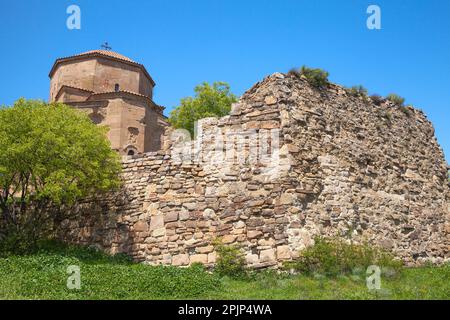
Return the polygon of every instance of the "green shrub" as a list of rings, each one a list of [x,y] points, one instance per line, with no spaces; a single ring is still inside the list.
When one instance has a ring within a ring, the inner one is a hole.
[[[304,66],[302,66],[299,70],[295,69],[291,69],[288,74],[294,75],[298,77],[303,76],[304,76],[311,85],[317,88],[320,88],[325,87],[329,84],[328,78],[329,74],[327,71],[317,68],[311,68]]]
[[[221,276],[228,276],[233,278],[240,277],[244,276],[246,274],[245,265],[245,260],[241,251],[240,248],[235,245],[224,245],[220,240],[216,240],[214,244],[215,249],[217,254],[217,259],[215,268],[215,272]]]
[[[388,253],[376,247],[371,246],[367,244],[350,244],[341,239],[329,239],[317,237],[314,245],[307,248],[300,252],[299,258],[295,261],[286,263],[285,268],[292,269],[299,272],[309,274],[320,274],[335,277],[339,275],[351,274],[356,270],[364,270],[371,265],[377,265],[381,268],[391,268],[397,271],[401,269],[401,262],[396,260]]]
[[[385,99],[379,95],[375,94],[373,95],[370,96],[370,97],[372,101],[375,105],[379,106],[383,103]]]
[[[288,75],[290,75],[294,76],[299,77],[301,76],[300,71],[300,70],[296,68],[293,68],[289,70]]]
[[[405,101],[405,99],[397,94],[392,93],[387,96],[387,98],[388,100],[399,106],[403,106]]]
[[[239,99],[231,92],[229,83],[223,82],[215,82],[211,84],[205,82],[194,87],[195,96],[182,98],[179,105],[174,108],[170,113],[168,120],[172,127],[176,129],[184,129],[189,131],[191,135],[191,138],[194,138],[195,122],[201,119],[209,117],[222,117],[228,115],[231,109],[232,104]]]
[[[108,128],[95,125],[86,114],[69,106],[59,103],[45,103],[41,101],[20,99],[9,107],[0,105],[0,214],[6,237],[10,239],[16,238],[20,247],[34,246],[37,240],[42,239],[51,235],[53,222],[62,221],[73,212],[61,208],[73,206],[78,200],[92,195],[110,191],[121,186],[120,174],[121,170],[120,157],[111,147],[106,135]]]
[[[366,97],[368,93],[367,89],[362,86],[363,85],[357,85],[359,86],[355,86],[346,89],[349,95],[356,97]]]
[[[7,226],[3,227],[2,234],[0,238],[0,257],[4,256],[3,257],[14,254],[25,254],[30,252],[35,249],[35,240],[29,236],[30,232],[22,232],[10,225]]]

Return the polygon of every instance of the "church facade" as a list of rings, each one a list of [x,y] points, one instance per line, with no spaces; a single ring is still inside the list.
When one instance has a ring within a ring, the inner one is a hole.
[[[93,122],[99,125],[109,126],[108,138],[113,149],[118,151],[122,155],[131,155],[160,150],[164,129],[168,124],[163,113],[164,107],[157,105],[153,100],[153,90],[156,84],[143,65],[115,52],[106,50],[94,50],[67,57],[57,59],[50,72],[50,102],[61,102],[86,112]]]

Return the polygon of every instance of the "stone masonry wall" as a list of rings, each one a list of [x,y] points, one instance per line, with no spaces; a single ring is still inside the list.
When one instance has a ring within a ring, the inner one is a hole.
[[[198,262],[213,265],[217,259],[212,242],[219,237],[226,244],[239,244],[245,252],[247,264],[255,268],[279,266],[283,261],[295,258],[300,250],[312,244],[315,235],[339,236],[356,241],[367,241],[391,250],[409,264],[418,264],[428,260],[439,263],[449,259],[450,239],[450,195],[447,177],[447,168],[442,151],[435,138],[433,127],[421,111],[409,107],[401,108],[385,101],[379,106],[364,98],[350,96],[342,87],[332,84],[325,90],[318,90],[310,86],[304,78],[276,73],[266,78],[244,94],[229,116],[218,119],[205,119],[196,141],[192,142],[181,134],[168,130],[164,148],[158,152],[145,154],[140,157],[126,158],[123,162],[123,191],[94,200],[87,200],[79,206],[81,218],[63,221],[60,231],[61,237],[73,242],[96,245],[112,253],[123,252],[130,254],[137,260],[153,264],[169,264],[183,266]],[[236,152],[223,154],[230,144]]]

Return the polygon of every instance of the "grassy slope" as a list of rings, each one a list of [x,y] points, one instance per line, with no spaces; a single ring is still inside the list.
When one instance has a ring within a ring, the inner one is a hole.
[[[407,269],[403,271],[402,275],[391,279],[382,278],[381,290],[377,292],[371,292],[367,289],[364,277],[340,277],[335,279],[301,276],[280,276],[260,275],[258,279],[251,281],[240,281],[228,279],[222,279],[225,290],[209,294],[209,298],[214,299],[317,299],[431,299],[450,299],[450,266],[438,268],[434,267]]]
[[[153,267],[132,263],[123,257],[110,257],[88,249],[71,247],[52,247],[27,256],[12,256],[0,259],[0,299],[354,299],[374,299],[378,298],[395,299],[450,299],[450,266],[438,268],[429,267],[405,270],[401,276],[389,279],[382,279],[382,291],[373,294],[366,289],[364,277],[343,277],[335,279],[316,277],[277,275],[267,272],[255,274],[250,279],[234,280],[209,274],[199,268]],[[81,290],[67,290],[66,285],[67,277],[66,268],[71,265],[78,265],[81,269]]]

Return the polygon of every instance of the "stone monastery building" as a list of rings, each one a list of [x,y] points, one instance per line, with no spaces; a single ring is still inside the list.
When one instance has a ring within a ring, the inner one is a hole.
[[[157,105],[153,100],[154,81],[143,65],[113,51],[101,50],[94,50],[67,57],[57,59],[50,72],[50,101],[64,103],[83,110],[87,113],[94,123],[109,126],[108,137],[113,148],[123,155],[130,155],[159,150],[161,146],[161,138],[168,123],[163,113],[164,107]]]

